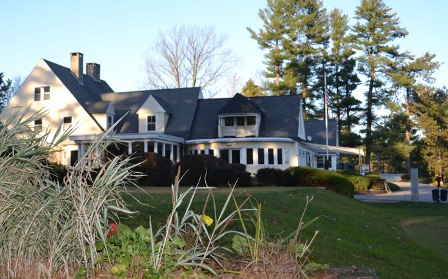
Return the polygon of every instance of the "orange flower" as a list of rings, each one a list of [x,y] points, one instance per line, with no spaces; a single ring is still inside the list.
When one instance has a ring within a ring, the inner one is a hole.
[[[108,233],[108,237],[110,237],[118,232],[118,228],[117,224],[113,223],[111,223],[109,224],[110,228]]]

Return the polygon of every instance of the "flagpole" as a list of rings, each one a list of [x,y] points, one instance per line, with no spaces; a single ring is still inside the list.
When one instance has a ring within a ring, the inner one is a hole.
[[[326,141],[326,160],[329,161],[329,157],[328,142],[328,112],[327,114],[328,108],[328,104],[327,99],[329,98],[327,90],[326,78],[326,74],[324,71],[324,104],[325,122]]]

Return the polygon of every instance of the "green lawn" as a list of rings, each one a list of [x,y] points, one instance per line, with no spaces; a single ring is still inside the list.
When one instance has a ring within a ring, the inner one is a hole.
[[[271,237],[284,236],[295,230],[303,210],[307,197],[315,196],[306,213],[306,221],[321,216],[317,221],[303,231],[302,239],[307,239],[318,229],[319,234],[314,243],[313,258],[316,262],[339,266],[373,267],[379,278],[448,278],[448,204],[438,203],[364,203],[323,189],[305,188],[268,187],[264,188],[239,188],[235,195],[242,201],[249,193],[262,204],[262,215]],[[147,188],[151,196],[136,191],[132,194],[143,202],[151,205],[151,207],[141,205],[132,200],[127,194],[123,195],[130,209],[140,211],[139,215],[132,219],[121,219],[124,223],[134,226],[141,224],[148,227],[149,215],[156,225],[162,224],[168,215],[171,205],[171,197],[169,188]],[[229,191],[222,189],[218,189],[213,193],[217,204],[222,204]],[[204,204],[205,194],[196,197],[193,207],[200,213]],[[213,211],[209,209],[208,214],[212,215]]]

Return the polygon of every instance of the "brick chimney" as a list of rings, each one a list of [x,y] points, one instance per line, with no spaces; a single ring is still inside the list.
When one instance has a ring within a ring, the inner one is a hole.
[[[71,58],[70,69],[72,73],[76,76],[79,82],[79,83],[83,84],[83,54],[79,52],[73,52],[75,53],[70,53]]]
[[[87,63],[86,66],[86,71],[87,75],[91,76],[96,82],[100,82],[100,65],[96,63]]]

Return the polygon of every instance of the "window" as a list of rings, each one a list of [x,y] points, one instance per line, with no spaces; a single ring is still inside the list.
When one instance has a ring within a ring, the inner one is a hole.
[[[232,117],[227,117],[223,120],[225,120],[224,122],[225,126],[234,126],[234,118]]]
[[[34,97],[34,101],[39,101],[41,100],[40,89],[41,88],[37,87],[35,88]]]
[[[274,164],[274,150],[271,148],[269,148],[268,151],[268,164],[270,164],[270,165]]]
[[[229,150],[227,149],[221,149],[220,152],[220,158],[221,158],[227,163],[229,163]]]
[[[237,120],[237,126],[244,126],[245,125],[244,122],[245,122],[244,119],[246,118],[242,117],[238,117],[236,118]]]
[[[277,164],[282,165],[283,163],[283,153],[281,148],[278,148],[277,151]]]
[[[231,151],[232,157],[232,161],[228,163],[234,163],[239,164],[240,162],[240,151],[239,149],[235,149]]]
[[[247,125],[250,126],[256,125],[256,117],[254,116],[248,116],[247,119]]]
[[[42,131],[42,123],[43,123],[42,119],[37,119],[36,121],[35,119],[34,126],[34,130],[37,134],[38,133]]]
[[[247,164],[250,165],[248,164],[253,164],[253,150],[252,148],[248,148],[247,150],[246,148],[246,152]]]
[[[264,149],[260,148],[258,150],[258,163],[259,165],[263,165],[264,163]]]
[[[315,159],[317,159],[317,168],[322,169],[324,168],[324,157],[320,156],[319,156]]]
[[[50,100],[50,86],[47,86],[43,87],[37,87],[35,88],[34,97],[34,101],[49,100]]]
[[[147,120],[147,131],[156,131],[156,116],[154,115],[148,115]]]
[[[214,150],[212,149],[209,150],[209,155],[214,156]]]
[[[63,127],[62,127],[64,131],[68,130],[72,125],[72,117],[70,116],[66,117],[64,117],[63,120]]]
[[[45,86],[47,87],[43,87],[44,95],[44,100],[50,100],[50,86]]]
[[[113,126],[114,122],[114,117],[111,115],[107,115],[107,129],[109,129]]]

